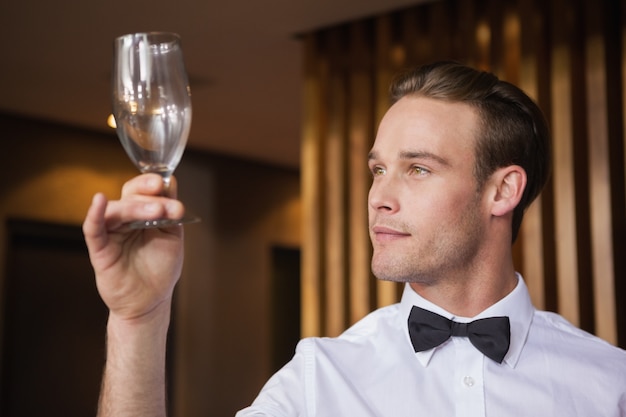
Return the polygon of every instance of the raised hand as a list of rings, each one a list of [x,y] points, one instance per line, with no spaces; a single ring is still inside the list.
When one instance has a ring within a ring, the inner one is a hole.
[[[180,275],[183,257],[183,227],[177,226],[161,229],[132,230],[125,225],[137,219],[181,218],[185,210],[180,202],[172,198],[162,196],[163,182],[158,174],[144,174],[130,180],[123,187],[121,199],[116,201],[108,201],[103,194],[95,194],[83,225],[83,231],[96,277],[96,281],[99,293],[112,314],[123,320],[137,319],[144,315],[148,314],[164,302],[169,303],[175,285]],[[175,180],[170,189],[170,197],[175,196]]]

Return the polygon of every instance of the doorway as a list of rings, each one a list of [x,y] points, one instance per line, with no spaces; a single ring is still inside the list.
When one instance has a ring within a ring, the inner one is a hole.
[[[93,274],[80,227],[10,219],[7,224],[6,269],[2,305],[3,311],[0,401],[0,417],[24,417],[48,415],[60,415],[67,417],[95,415],[105,354],[105,330],[107,311],[96,290]]]

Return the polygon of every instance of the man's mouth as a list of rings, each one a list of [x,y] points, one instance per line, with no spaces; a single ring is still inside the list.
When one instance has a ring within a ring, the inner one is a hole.
[[[374,226],[371,228],[374,238],[378,241],[388,241],[403,238],[410,236],[410,234],[390,227],[384,226]]]

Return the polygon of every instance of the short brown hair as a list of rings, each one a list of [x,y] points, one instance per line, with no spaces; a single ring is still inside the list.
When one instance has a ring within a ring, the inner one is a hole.
[[[525,210],[540,193],[548,179],[551,168],[551,151],[548,125],[542,112],[535,102],[520,89],[512,84],[501,80],[493,74],[466,66],[456,62],[445,61],[422,66],[399,75],[392,84],[390,91],[392,101],[396,102],[406,95],[414,95],[443,100],[466,103],[477,109],[481,120],[481,130],[476,144],[474,175],[480,187],[496,169],[511,165],[519,165],[526,171],[527,184],[520,201],[513,214],[512,229],[512,241],[516,240]]]

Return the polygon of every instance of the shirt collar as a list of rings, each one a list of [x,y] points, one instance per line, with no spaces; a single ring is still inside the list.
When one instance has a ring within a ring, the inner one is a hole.
[[[527,338],[535,309],[532,304],[528,290],[521,275],[517,273],[518,283],[512,292],[496,303],[474,317],[470,318],[458,317],[423,298],[412,289],[408,283],[405,286],[400,304],[402,315],[408,321],[410,310],[414,305],[428,310],[450,319],[456,320],[460,322],[467,322],[481,318],[497,316],[509,316],[511,331],[510,347],[503,362],[512,367],[516,366]],[[416,356],[423,366],[427,366],[437,348],[422,352],[417,352]],[[406,330],[406,339],[411,347],[407,325]]]

